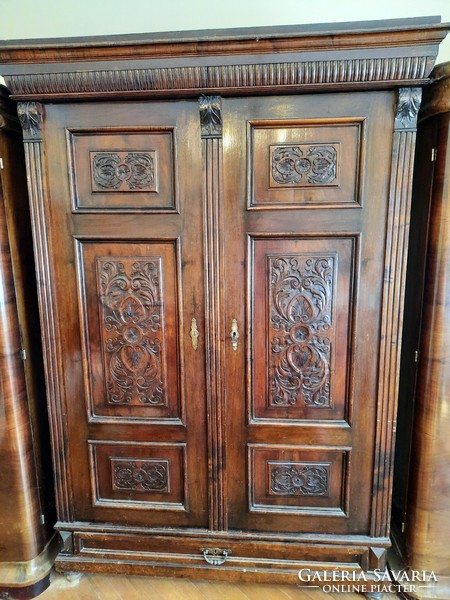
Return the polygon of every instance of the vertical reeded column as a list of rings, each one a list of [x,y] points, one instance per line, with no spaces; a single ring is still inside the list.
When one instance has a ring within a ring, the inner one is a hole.
[[[226,485],[224,474],[225,449],[226,445],[224,428],[225,408],[223,393],[223,364],[221,339],[226,324],[223,323],[223,300],[221,290],[222,257],[221,244],[221,216],[222,178],[222,123],[221,100],[220,96],[200,96],[199,104],[204,167],[204,206],[205,242],[206,314],[211,315],[206,324],[208,390],[208,413],[210,485],[210,529],[223,531],[227,529],[226,508],[227,504]]]
[[[378,389],[377,442],[380,449],[375,461],[371,536],[389,537],[394,452],[402,328],[407,255],[412,187],[412,181],[418,110],[420,106],[421,96],[421,88],[399,88],[394,126],[387,228],[385,273],[381,329],[381,342]]]

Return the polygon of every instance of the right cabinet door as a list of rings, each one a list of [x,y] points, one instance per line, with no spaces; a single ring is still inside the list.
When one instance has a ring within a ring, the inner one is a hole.
[[[236,318],[240,334],[237,352],[228,337],[225,346],[226,373],[227,499],[229,528],[262,531],[370,534],[371,499],[373,493],[381,312],[394,105],[393,94],[387,92],[269,98],[227,99],[223,101],[224,138],[223,299],[227,329]]]

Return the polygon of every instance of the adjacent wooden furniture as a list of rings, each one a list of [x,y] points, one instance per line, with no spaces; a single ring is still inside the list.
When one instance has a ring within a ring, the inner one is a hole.
[[[58,569],[294,582],[300,568],[363,570],[383,568],[388,545],[392,470],[412,168],[421,86],[427,83],[439,42],[448,30],[435,17],[387,22],[73,40],[5,43],[0,48],[1,71],[18,106],[24,133],[35,240],[59,522],[66,546],[57,559]]]
[[[7,90],[1,85],[0,90],[0,379],[1,383],[0,404],[0,462],[2,469],[0,484],[0,595],[8,592],[19,598],[31,598],[48,586],[48,576],[58,549],[57,540],[50,541],[54,519],[51,494],[52,480],[39,323],[25,167],[21,130],[14,103],[8,100]]]
[[[450,231],[450,190],[450,62],[436,67],[432,74],[432,85],[425,90],[418,132],[418,147],[414,193],[414,198],[426,206],[430,206],[428,245],[424,286],[424,299],[414,418],[409,477],[409,493],[407,497],[403,541],[399,535],[399,544],[406,567],[410,570],[434,572],[438,580],[416,590],[413,596],[421,599],[450,597],[450,550],[448,542],[450,530],[450,473],[448,465],[450,457],[449,435],[450,417]]]

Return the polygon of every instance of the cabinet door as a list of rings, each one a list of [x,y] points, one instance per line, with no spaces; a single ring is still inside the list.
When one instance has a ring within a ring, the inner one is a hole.
[[[44,150],[47,162],[48,201],[45,208],[49,225],[54,306],[61,379],[58,401],[65,416],[69,487],[73,498],[73,520],[165,526],[207,526],[207,453],[206,444],[204,322],[204,259],[202,224],[202,154],[196,101],[109,104],[49,105],[46,111]]]
[[[262,531],[369,534],[373,481],[381,307],[394,98],[387,92],[273,98],[225,99],[223,103],[224,139],[223,271],[224,279],[226,390],[224,404],[226,412],[227,468],[226,484],[229,528]],[[238,348],[234,351],[229,334],[234,318],[239,329]]]

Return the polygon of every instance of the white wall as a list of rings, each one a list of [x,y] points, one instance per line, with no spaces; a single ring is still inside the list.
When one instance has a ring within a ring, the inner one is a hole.
[[[69,0],[0,0],[0,39],[58,37],[182,30],[214,28],[293,24],[399,18],[428,15],[440,15],[443,21],[450,21],[450,0],[201,0]],[[450,61],[450,36],[441,46],[438,62]]]

